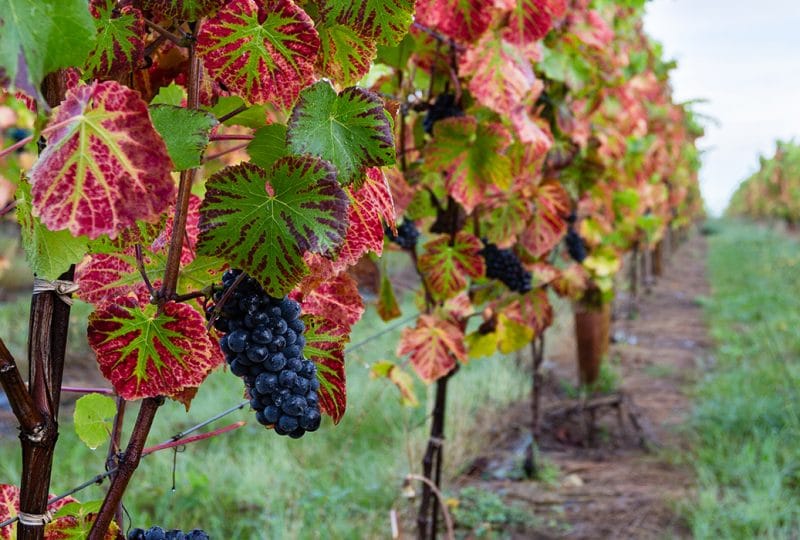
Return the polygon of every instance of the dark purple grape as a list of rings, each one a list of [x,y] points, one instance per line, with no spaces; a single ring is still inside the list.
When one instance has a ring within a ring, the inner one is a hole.
[[[286,360],[285,356],[281,353],[275,353],[268,357],[263,364],[266,369],[272,371],[279,371],[283,369],[286,364]]]
[[[272,333],[267,327],[262,325],[263,326],[258,326],[251,331],[250,337],[253,342],[260,344],[269,344],[272,340]]]
[[[249,360],[253,363],[261,363],[265,361],[269,356],[269,351],[267,347],[262,345],[263,346],[252,346],[248,347],[246,355]]]
[[[269,423],[269,424],[273,424],[277,422],[281,414],[281,410],[274,405],[270,405],[265,407],[263,411],[264,416]]]
[[[227,344],[231,351],[237,352],[241,352],[245,350],[247,343],[248,334],[242,330],[238,330],[226,336],[228,337]]]
[[[314,431],[318,429],[320,425],[321,421],[321,416],[319,411],[314,408],[308,407],[305,411],[300,417],[299,426],[308,431]]]
[[[289,433],[293,431],[299,427],[299,422],[297,417],[284,414],[279,419],[277,425],[283,431]]]
[[[294,384],[297,378],[297,374],[293,371],[287,369],[280,372],[278,379],[279,383],[282,387],[287,388],[291,388]]]
[[[289,321],[288,325],[296,334],[301,335],[305,330],[305,322],[301,319],[297,318]]]
[[[258,375],[255,382],[255,386],[259,393],[264,394],[270,394],[276,390],[278,386],[278,377],[273,373],[267,372],[263,372]]]
[[[291,388],[295,393],[301,395],[305,395],[308,391],[310,387],[310,383],[309,379],[302,377],[296,377],[296,378]]]
[[[283,412],[289,415],[295,416],[299,415],[304,412],[307,407],[307,402],[302,396],[295,395],[284,401],[281,405],[281,408]]]

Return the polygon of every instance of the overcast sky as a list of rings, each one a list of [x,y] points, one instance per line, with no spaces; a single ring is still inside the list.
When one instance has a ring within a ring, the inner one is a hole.
[[[677,100],[706,99],[707,103],[696,105],[696,110],[714,118],[720,125],[707,124],[705,137],[700,140],[700,147],[706,151],[700,176],[702,192],[707,205],[714,214],[722,212],[739,182],[757,169],[759,154],[773,155],[775,139],[795,139],[800,143],[800,0],[651,0],[644,26],[649,34],[664,45],[666,57],[676,59],[680,65],[673,73],[674,96]]]

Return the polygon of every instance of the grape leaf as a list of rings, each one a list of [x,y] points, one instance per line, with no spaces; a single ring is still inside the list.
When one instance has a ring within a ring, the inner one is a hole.
[[[344,347],[348,339],[346,330],[333,320],[311,315],[303,315],[303,319],[306,324],[306,345],[304,349],[304,356],[315,362],[320,386],[318,391],[321,410],[332,418],[335,424],[340,421],[346,411],[346,386],[344,356]]]
[[[303,312],[312,315],[326,318],[335,321],[349,332],[349,328],[360,319],[364,311],[364,305],[358,290],[357,284],[349,274],[342,272],[332,280],[326,282],[312,292],[303,296],[300,300]]]
[[[432,142],[426,146],[424,168],[429,172],[446,172],[445,184],[451,196],[463,206],[469,214],[484,199],[487,189],[492,186],[502,189],[508,188],[510,184],[509,159],[502,153],[511,141],[508,133],[501,125],[492,123],[479,123],[474,117],[453,117],[435,123]]]
[[[410,353],[410,360],[416,372],[424,381],[429,382],[435,381],[450,372],[455,366],[457,361],[466,362],[467,358],[463,331],[451,321],[433,315],[421,314],[414,329],[404,328],[397,351],[399,357]]]
[[[503,308],[503,312],[508,318],[528,327],[537,335],[544,331],[553,322],[553,308],[549,301],[547,293],[544,289],[539,288],[525,293]]]
[[[212,15],[225,3],[219,0],[140,0],[143,8],[159,15],[165,19],[176,19],[186,21],[199,21],[201,17]]]
[[[318,68],[321,73],[342,85],[353,85],[368,72],[372,61],[377,53],[375,42],[368,38],[365,38],[348,26],[336,23],[324,23],[317,26],[321,45],[321,53],[318,59]]]
[[[534,204],[533,216],[527,227],[520,237],[520,244],[535,258],[543,256],[559,243],[567,231],[567,225],[566,218],[569,214],[571,209],[570,197],[560,182],[550,180],[542,183],[536,188],[532,196]]]
[[[49,126],[59,126],[47,135],[47,146],[30,172],[33,202],[33,214],[39,216],[45,226],[52,230],[69,229],[74,236],[85,234],[93,239],[105,233],[114,239],[120,231],[135,224],[137,220],[156,221],[172,201],[176,187],[169,173],[172,167],[165,145],[151,124],[146,105],[137,92],[114,81],[108,81],[75,88],[68,92],[65,101],[56,109]]]
[[[97,33],[96,42],[85,63],[84,68],[91,78],[115,78],[127,72],[132,72],[140,66],[144,58],[144,43],[142,37],[146,34],[144,18],[139,10],[131,6],[117,7],[115,0],[106,0],[99,4],[95,3],[90,6],[94,20]]]
[[[451,242],[450,235],[442,235],[424,245],[424,252],[419,258],[419,268],[422,273],[434,299],[438,301],[453,297],[467,286],[467,277],[477,278],[485,274],[485,263],[479,252],[482,248],[480,240],[476,237],[464,231],[459,231]]]
[[[398,389],[400,393],[402,405],[412,407],[420,405],[414,390],[414,383],[411,375],[395,364],[389,361],[384,360],[374,363],[370,369],[370,377],[375,378],[386,378],[394,384]]]
[[[187,97],[186,90],[181,86],[173,82],[166,86],[161,87],[155,97],[150,101],[150,105],[166,105],[181,106],[185,101]]]
[[[345,241],[340,250],[338,258],[333,265],[336,271],[341,271],[352,265],[356,264],[366,253],[373,252],[380,256],[383,250],[384,240],[384,223],[391,227],[395,224],[394,206],[388,184],[381,170],[377,168],[367,169],[366,182],[356,191],[352,185],[347,188],[351,198],[351,202],[348,212],[348,228]]]
[[[373,39],[382,44],[396,44],[404,37],[413,19],[414,9],[414,0],[327,0],[321,9],[327,20],[335,20],[355,30],[359,35]]]
[[[486,31],[492,19],[493,2],[489,0],[418,0],[416,9],[415,20],[426,26],[434,29],[458,41],[467,42],[473,42]]]
[[[209,142],[209,134],[212,128],[217,125],[217,121],[211,114],[196,110],[167,105],[150,106],[150,113],[154,127],[159,133],[165,142],[167,150],[176,170],[180,171],[200,166],[202,155]]]
[[[94,450],[109,439],[111,433],[112,421],[116,413],[116,404],[113,398],[95,393],[83,396],[77,400],[73,415],[75,431],[78,436],[90,449]]]
[[[181,257],[181,264],[186,265],[190,264],[195,258],[195,251],[200,232],[199,227],[201,199],[192,193],[187,210],[187,214],[184,238]],[[171,211],[160,234],[152,241],[151,250],[155,252],[167,252],[173,231],[174,215],[174,211]]]
[[[289,108],[301,90],[313,79],[314,64],[320,45],[319,38],[313,22],[305,12],[291,0],[270,0],[263,2],[252,0],[231,0],[214,17],[207,20],[201,25],[197,39],[197,52],[211,76],[222,81],[231,92],[241,95],[250,103],[275,102]]]
[[[395,158],[392,122],[381,101],[376,95],[364,89],[355,87],[346,88],[338,95],[328,82],[320,81],[302,91],[293,111],[287,132],[287,143],[292,152],[299,154],[313,154],[329,161],[337,168],[339,182],[345,185],[355,182],[357,186],[362,183],[367,167],[394,164]]]
[[[537,81],[529,60],[518,47],[491,34],[487,34],[473,47],[467,50],[459,65],[459,72],[472,75],[467,87],[478,102],[505,116],[509,115],[514,108],[526,103],[532,104],[536,101],[543,88],[543,84]]]
[[[92,501],[82,504],[70,498],[73,502],[66,504],[58,510],[53,521],[46,526],[44,540],[84,540],[88,535],[99,511],[102,501]],[[118,525],[113,520],[108,529],[103,536],[104,540],[118,540],[122,537]]]
[[[20,182],[16,190],[17,204],[16,210],[27,260],[33,271],[38,277],[49,280],[55,280],[73,264],[80,262],[86,253],[88,239],[84,237],[74,237],[67,231],[51,231],[42,225],[38,219],[32,215],[32,207],[30,191],[30,185],[26,182]]]
[[[247,151],[250,156],[250,161],[261,168],[268,169],[280,158],[285,156],[289,153],[286,144],[286,126],[282,124],[270,124],[260,128],[255,132],[254,137],[247,147]]]
[[[378,314],[383,321],[388,321],[398,317],[402,314],[396,298],[392,284],[386,272],[382,272],[376,309]]]
[[[553,24],[553,16],[559,17],[563,13],[557,5],[561,0],[521,0],[510,0],[510,11],[508,25],[504,30],[504,37],[513,43],[522,45],[538,41],[546,36]]]
[[[85,0],[42,0],[32,3],[28,0],[0,0],[0,82],[5,77],[12,87],[21,90],[32,97],[41,97],[39,87],[45,75],[60,68],[81,65],[94,44],[96,37],[96,30]]]
[[[20,489],[16,486],[7,484],[0,484],[0,523],[17,516],[19,512]],[[44,532],[44,540],[62,540],[58,535],[59,520],[57,519],[47,525]],[[16,531],[18,525],[12,524],[4,527],[0,528],[0,540],[15,540],[17,537]],[[56,511],[69,504],[77,502],[71,495],[66,497],[48,506],[48,510],[52,511]],[[51,494],[49,498],[55,497]]]
[[[342,243],[347,226],[346,217],[348,198],[337,182],[333,167],[328,163],[312,156],[288,156],[277,160],[269,172],[251,164],[244,164],[224,169],[211,177],[206,183],[206,196],[201,206],[200,235],[197,248],[198,253],[221,257],[256,278],[270,295],[279,297],[289,292],[309,271],[302,257],[308,251],[319,253],[331,252]]]
[[[104,376],[110,381],[118,395],[128,400],[165,395],[174,396],[191,387],[198,387],[216,365],[212,351],[213,344],[205,327],[205,318],[189,304],[169,302],[163,305],[163,312],[157,313],[158,307],[152,304],[140,305],[136,299],[128,297],[120,297],[103,305],[89,316],[88,340],[97,357],[97,361]]]

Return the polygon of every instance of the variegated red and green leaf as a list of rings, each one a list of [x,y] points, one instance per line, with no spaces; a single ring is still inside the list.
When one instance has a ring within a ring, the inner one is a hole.
[[[445,183],[450,195],[470,213],[483,201],[489,188],[507,189],[511,183],[509,160],[503,153],[510,142],[510,135],[499,123],[479,123],[474,117],[457,117],[439,121],[435,124],[431,143],[426,147],[424,167],[428,171],[445,173]]]
[[[78,87],[68,92],[65,100],[56,110],[49,124],[53,129],[47,135],[47,146],[30,172],[34,212],[50,230],[69,229],[74,236],[85,234],[91,238],[106,234],[113,238],[123,230],[134,225],[137,220],[156,221],[173,200],[175,185],[170,175],[172,164],[163,141],[153,127],[146,104],[137,92],[112,81]]]
[[[455,367],[457,362],[467,362],[467,354],[464,342],[464,333],[458,326],[449,320],[433,315],[421,314],[415,328],[404,328],[397,351],[399,357],[410,353],[410,362],[419,376],[426,382],[432,382],[446,375]]]
[[[151,11],[165,19],[176,19],[182,21],[199,21],[201,17],[209,16],[215,13],[225,2],[221,0],[140,0],[143,8]]]
[[[523,194],[513,193],[507,196],[492,202],[492,207],[482,229],[482,233],[490,242],[495,244],[502,249],[509,249],[516,243],[520,234],[525,230],[526,224],[531,216],[531,208],[529,202]]]
[[[101,505],[102,501],[95,501],[84,504],[79,503],[70,498],[71,502],[63,505],[55,515],[53,521],[45,527],[44,540],[82,540],[87,538]],[[119,540],[122,536],[118,525],[113,520],[103,537],[104,540]]]
[[[472,42],[476,40],[487,30],[492,19],[494,2],[490,0],[417,0],[415,20],[423,25],[436,30],[459,42]]]
[[[317,368],[317,376],[320,383],[319,393],[321,410],[332,418],[334,423],[338,423],[344,415],[346,408],[346,386],[344,356],[344,348],[348,340],[347,330],[333,320],[313,315],[304,315],[303,319],[306,324],[304,356],[315,363]]]
[[[376,43],[372,39],[364,37],[349,26],[334,22],[321,24],[316,27],[318,32],[321,45],[320,53],[317,61],[318,69],[321,73],[342,86],[348,86],[354,84],[368,72],[372,61],[375,57],[377,52]]]
[[[190,263],[195,259],[197,242],[200,233],[199,224],[201,199],[193,193],[190,197],[187,212],[185,231],[182,249],[181,260],[181,264],[186,265]],[[170,242],[173,230],[174,212],[170,212],[169,216],[163,229],[159,235],[155,238],[150,247],[155,252],[166,252]]]
[[[321,285],[315,290],[305,295],[293,294],[292,296],[300,302],[304,313],[334,321],[345,328],[348,333],[349,328],[359,320],[364,312],[364,305],[358,290],[358,285],[349,274],[342,272],[337,276]]]
[[[134,297],[119,297],[101,306],[89,316],[88,341],[96,355],[101,372],[111,383],[118,395],[129,400],[158,396],[179,396],[188,388],[198,387],[218,364],[218,355],[213,354],[213,348],[217,346],[210,338],[205,328],[205,318],[196,310],[186,303],[166,302],[159,314],[157,306],[150,304],[141,305]]]
[[[244,98],[251,103],[275,103],[287,108],[291,106],[298,94],[313,78],[314,65],[320,45],[319,37],[311,19],[302,9],[290,0],[231,0],[213,17],[201,24],[197,39],[197,52],[211,76],[221,81],[228,89]]]
[[[292,152],[299,154],[311,154],[331,162],[336,168],[339,181],[344,185],[354,183],[360,186],[369,167],[388,165],[395,163],[395,153],[392,121],[378,96],[362,88],[350,87],[337,94],[328,82],[320,81],[302,91],[292,114],[287,131],[287,143]]]
[[[503,307],[503,314],[512,320],[531,329],[537,335],[544,331],[553,322],[553,310],[548,298],[547,293],[544,289],[539,288],[524,294],[515,299],[509,304]]]
[[[534,103],[543,89],[543,84],[537,81],[530,61],[518,47],[507,41],[491,34],[486,34],[475,46],[468,49],[459,65],[459,72],[472,76],[467,86],[477,101],[502,115],[508,116],[513,109],[521,105]]]
[[[392,45],[398,44],[407,32],[413,19],[414,9],[414,0],[328,0],[320,2],[321,6],[320,10],[328,21],[336,21],[353,29],[361,36],[374,40],[381,44]]]
[[[17,486],[6,484],[0,484],[0,522],[3,522],[18,515],[19,509],[20,490]],[[59,527],[58,523],[60,519],[57,519],[47,525],[44,532],[44,540],[60,540],[61,537],[57,536]],[[17,524],[13,524],[0,528],[0,540],[15,540],[17,537]],[[68,496],[48,506],[48,510],[52,511],[56,511],[68,504],[76,502],[74,498]],[[55,497],[50,494],[50,498]]]
[[[564,0],[507,0],[509,12],[508,25],[504,30],[504,37],[513,43],[520,44],[529,44],[545,37],[552,26],[554,17],[559,17],[564,13],[559,4]]]
[[[118,9],[116,0],[106,0],[92,5],[92,13],[97,31],[97,37],[94,48],[87,58],[84,68],[91,78],[115,78],[125,73],[129,73],[139,68],[144,58],[144,47],[145,23],[141,11],[131,6],[125,6]]]
[[[378,168],[367,169],[366,182],[357,190],[351,185],[347,190],[350,194],[351,203],[348,212],[348,228],[345,240],[334,263],[334,269],[341,271],[357,263],[367,252],[373,252],[378,256],[382,255],[384,242],[384,223],[394,228],[395,220],[394,207],[391,192],[382,171]]]
[[[454,237],[452,243],[449,235],[442,235],[425,244],[424,251],[419,258],[419,268],[434,299],[438,301],[445,300],[453,297],[468,285],[467,277],[477,278],[485,274],[485,265],[484,260],[479,253],[482,248],[482,244],[478,238],[464,231],[459,231]]]
[[[197,247],[198,253],[222,258],[256,278],[270,295],[281,297],[293,289],[309,271],[302,257],[308,251],[323,254],[334,252],[343,242],[347,226],[348,197],[337,181],[333,165],[312,156],[287,156],[276,161],[269,172],[247,163],[224,169],[207,180],[205,198],[200,209],[200,234]]]
[[[533,193],[534,209],[533,216],[520,238],[520,243],[528,252],[534,258],[542,257],[556,246],[567,232],[567,226],[566,217],[570,214],[571,204],[569,196],[562,184],[556,181],[549,180],[540,184]]]
[[[553,288],[560,296],[576,300],[580,298],[587,289],[589,282],[589,275],[587,270],[580,263],[574,263],[562,271],[559,277],[552,281]]]

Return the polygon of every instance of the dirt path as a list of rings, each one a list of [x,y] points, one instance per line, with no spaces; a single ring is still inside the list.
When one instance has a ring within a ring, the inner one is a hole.
[[[670,460],[686,445],[678,429],[686,419],[691,407],[686,393],[699,365],[706,358],[710,343],[697,297],[709,293],[705,277],[706,246],[703,237],[695,236],[671,255],[664,274],[650,292],[639,295],[638,316],[632,319],[620,315],[611,329],[616,338],[609,356],[621,378],[620,390],[628,402],[621,409],[622,423],[615,408],[598,409],[593,444],[587,444],[585,416],[557,414],[576,401],[565,394],[562,380],[575,380],[575,345],[567,338],[545,355],[548,383],[542,399],[544,418],[539,442],[544,460],[556,465],[559,471],[552,483],[512,480],[528,435],[524,427],[529,420],[530,403],[519,403],[509,412],[507,425],[495,427],[493,448],[475,461],[473,469],[457,483],[464,485],[479,485],[500,493],[508,501],[530,507],[545,524],[518,534],[517,538],[618,539],[639,539],[689,537],[674,508],[690,496],[692,473]],[[641,424],[641,432],[633,427],[628,412]],[[625,298],[617,304],[626,310]],[[642,433],[647,443],[640,445]]]

